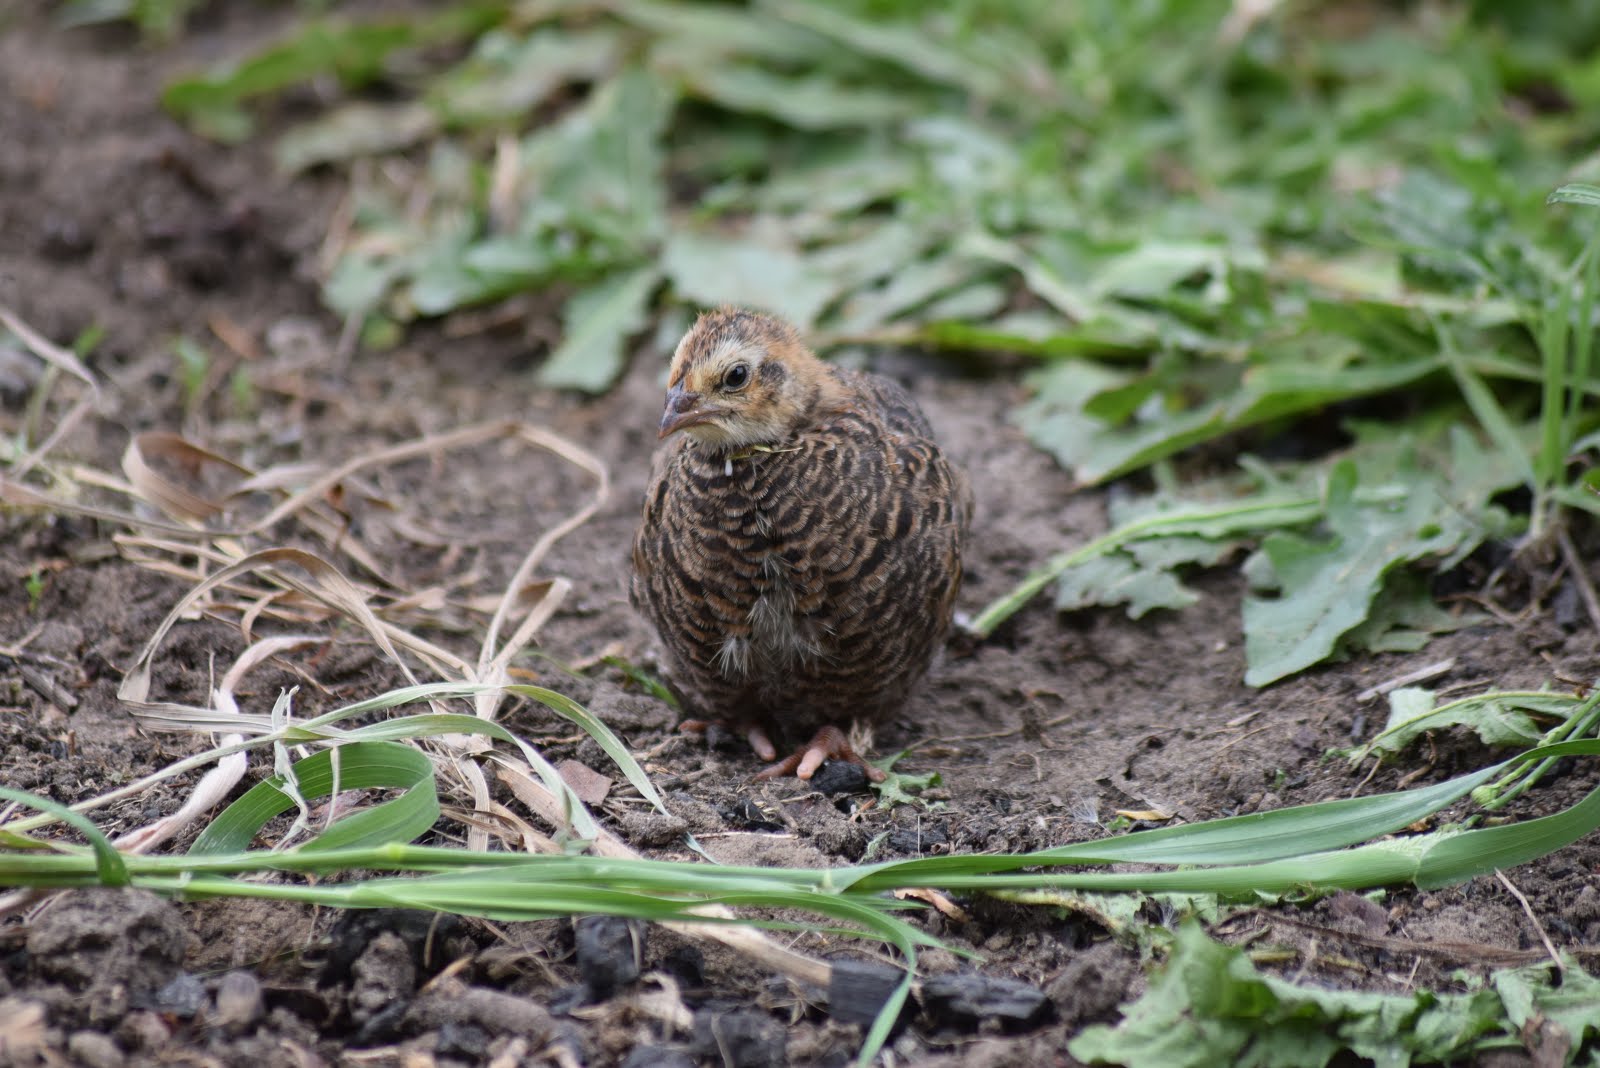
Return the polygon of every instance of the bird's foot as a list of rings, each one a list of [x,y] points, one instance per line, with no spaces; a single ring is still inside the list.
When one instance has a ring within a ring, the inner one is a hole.
[[[881,782],[887,777],[884,772],[868,763],[853,749],[844,733],[835,726],[829,725],[820,728],[805,746],[755,775],[757,780],[778,778],[792,774],[802,780],[810,780],[815,772],[826,760],[837,759],[860,766],[870,781]],[[752,728],[749,734],[752,746],[763,759],[770,760],[777,752],[760,728]],[[757,742],[758,733],[768,752],[764,754]]]
[[[871,782],[883,782],[886,777],[884,772],[866,762],[855,750],[844,733],[836,726],[828,725],[820,728],[808,743],[785,758],[759,772],[754,778],[760,780],[780,778],[792,774],[802,780],[809,780],[826,760],[839,760],[859,766]],[[715,727],[743,734],[757,758],[769,762],[776,760],[778,751],[764,728],[758,725],[736,725],[727,721],[690,719],[679,724],[680,731],[702,734]]]
[[[776,757],[777,751],[764,729],[759,726],[738,727],[723,720],[710,720],[688,719],[679,724],[679,730],[684,732],[704,734],[713,727],[743,733],[754,752],[764,761],[773,761]]]

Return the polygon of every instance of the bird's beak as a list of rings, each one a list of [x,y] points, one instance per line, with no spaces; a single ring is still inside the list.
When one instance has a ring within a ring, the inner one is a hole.
[[[716,409],[701,408],[702,394],[684,390],[680,384],[669,390],[660,424],[659,437],[663,439],[680,430],[710,421],[716,413]]]

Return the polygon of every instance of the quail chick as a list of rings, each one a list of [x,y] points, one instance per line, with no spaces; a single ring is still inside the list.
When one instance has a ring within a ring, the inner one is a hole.
[[[631,601],[661,635],[673,681],[692,709],[742,731],[761,760],[777,758],[772,733],[811,739],[759,777],[795,774],[806,780],[830,757],[859,764],[877,781],[884,776],[854,753],[840,727],[891,715],[925,673],[950,624],[973,503],[967,480],[940,449],[921,410],[900,386],[879,376],[831,367],[809,352],[791,325],[773,317],[730,308],[703,314],[676,348],[659,436],[677,438],[658,461],[632,553]]]

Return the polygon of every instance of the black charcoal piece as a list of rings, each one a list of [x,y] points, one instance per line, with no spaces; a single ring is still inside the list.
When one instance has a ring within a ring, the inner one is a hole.
[[[621,917],[603,916],[585,916],[576,920],[574,925],[576,951],[579,974],[591,997],[596,1000],[608,999],[620,988],[636,980],[641,972],[645,932],[643,925]]]
[[[842,1022],[868,1026],[873,1022],[904,977],[904,972],[896,968],[876,963],[850,960],[837,960],[832,962],[828,995],[828,1011],[833,1018]],[[897,1027],[907,1018],[912,1003],[909,998],[901,1011]]]
[[[1030,1029],[1048,1021],[1053,1011],[1053,1005],[1042,990],[1021,981],[972,973],[957,973],[930,977],[921,984],[921,1000],[925,1013],[936,1028],[975,1031],[987,1021],[994,1021],[1002,1031],[1014,1033]]]
[[[695,1015],[692,1053],[729,1068],[785,1068],[787,1062],[786,1031],[779,1022],[766,1014],[752,1010],[721,1011],[706,1008]]]
[[[869,782],[865,770],[859,765],[850,762],[834,760],[825,762],[814,774],[809,784],[814,791],[830,796],[845,794],[866,793],[869,788]]]

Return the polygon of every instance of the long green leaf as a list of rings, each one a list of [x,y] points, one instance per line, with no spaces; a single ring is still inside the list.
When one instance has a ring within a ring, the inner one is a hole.
[[[440,813],[431,760],[424,753],[412,747],[390,742],[364,741],[325,749],[292,765],[299,793],[307,800],[331,796],[336,789],[401,788],[404,794],[347,816],[299,848],[307,851],[344,849],[414,840],[432,827]],[[223,811],[194,842],[189,851],[192,856],[220,855],[244,851],[265,824],[297,803],[285,789],[281,775],[257,784]]]
[[[122,856],[105,836],[87,817],[47,798],[6,787],[0,787],[0,799],[11,801],[54,815],[85,835],[88,840],[93,861],[95,879],[101,885],[116,887],[129,885],[130,877]]]

